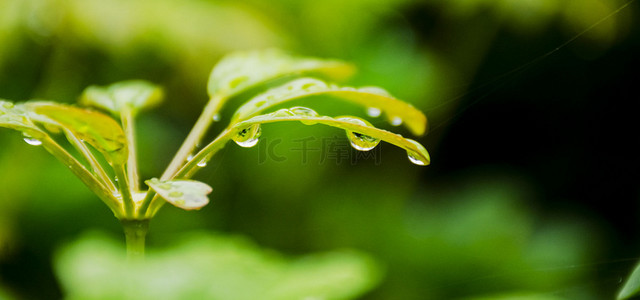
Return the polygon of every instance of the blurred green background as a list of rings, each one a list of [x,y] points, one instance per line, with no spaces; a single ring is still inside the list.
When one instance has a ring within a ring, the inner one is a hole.
[[[432,166],[419,167],[409,163],[403,150],[382,144],[374,157],[353,160],[355,151],[343,159],[321,149],[326,141],[348,144],[342,131],[298,125],[264,127],[261,144],[248,150],[229,143],[196,178],[212,185],[211,203],[199,212],[187,212],[166,206],[152,222],[148,242],[156,272],[138,273],[141,277],[173,272],[190,279],[169,285],[177,298],[223,295],[217,299],[254,299],[258,284],[332,289],[331,299],[612,299],[640,255],[637,131],[637,71],[640,66],[640,5],[637,1],[601,23],[597,23],[625,3],[621,0],[275,0],[269,1],[165,0],[0,0],[0,97],[13,100],[48,99],[73,104],[85,86],[138,78],[161,84],[168,94],[164,105],[143,115],[138,122],[142,177],[159,176],[207,101],[206,84],[209,72],[219,58],[230,51],[276,47],[304,55],[335,58],[355,62],[360,72],[349,84],[381,86],[425,112],[430,121],[430,134],[417,138],[432,154]],[[118,298],[107,291],[119,289],[118,271],[91,277],[81,272],[83,266],[101,270],[113,264],[123,240],[118,220],[76,178],[42,149],[25,144],[17,132],[0,131],[0,299]],[[317,110],[325,114],[363,114],[354,108],[329,101]],[[243,99],[233,100],[211,132],[219,131]],[[327,276],[347,273],[362,280],[340,290],[344,278]],[[203,292],[223,278],[228,280],[227,290]],[[275,298],[297,299],[295,291],[277,291]],[[390,128],[383,122],[372,119],[372,124],[410,136],[401,128]],[[152,290],[168,286],[160,279],[145,285]],[[308,146],[319,151],[300,151],[301,141],[313,137]],[[209,269],[198,258],[223,261]]]

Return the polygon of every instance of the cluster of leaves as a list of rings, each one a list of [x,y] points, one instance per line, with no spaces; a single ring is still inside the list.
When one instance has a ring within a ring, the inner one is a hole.
[[[410,160],[417,165],[428,165],[430,158],[424,147],[417,142],[394,133],[374,127],[368,122],[355,116],[324,117],[308,107],[294,107],[268,111],[291,101],[318,95],[327,95],[364,106],[371,117],[385,116],[392,125],[404,124],[413,134],[420,135],[426,131],[426,118],[421,112],[410,105],[395,98],[383,89],[376,87],[353,88],[343,87],[314,78],[301,76],[316,75],[334,81],[343,81],[354,73],[353,66],[344,62],[291,56],[280,51],[269,50],[234,53],[222,59],[213,69],[208,86],[210,99],[191,132],[160,179],[145,180],[148,190],[141,190],[137,167],[135,137],[135,117],[141,111],[157,105],[164,96],[159,87],[145,81],[125,81],[105,87],[92,86],[86,89],[78,104],[98,108],[111,114],[110,116],[91,109],[45,101],[30,101],[18,104],[2,100],[0,104],[0,126],[21,131],[29,144],[42,146],[66,165],[122,220],[144,220],[152,218],[166,201],[185,210],[199,209],[208,203],[207,195],[213,190],[207,184],[189,179],[201,168],[231,139],[244,148],[253,146],[258,142],[262,124],[297,121],[306,125],[321,124],[343,129],[355,150],[370,151],[382,140],[405,149]],[[211,123],[219,118],[219,112],[228,100],[240,94],[282,80],[291,80],[283,84],[269,89],[253,97],[237,110],[228,126],[210,143],[196,151]],[[69,143],[66,148],[57,141],[60,134],[64,135]]]

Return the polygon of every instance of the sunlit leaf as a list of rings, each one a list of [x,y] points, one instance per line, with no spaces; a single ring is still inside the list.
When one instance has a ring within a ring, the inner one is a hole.
[[[79,138],[92,146],[96,149],[104,154],[108,161],[114,164],[123,164],[127,159],[127,149],[126,138],[122,129],[118,123],[110,117],[99,112],[51,102],[30,102],[25,105],[32,113],[32,118],[49,126],[59,126],[69,131]]]
[[[161,88],[149,82],[141,80],[133,80],[115,83],[111,85],[103,87],[99,86],[91,86],[85,89],[80,99],[81,104],[95,106],[106,110],[118,116],[125,107],[131,109],[134,113],[141,110],[155,106],[161,102],[163,97],[163,92]]]
[[[299,121],[305,125],[321,124],[343,129],[345,130],[354,148],[361,150],[372,150],[371,143],[377,144],[376,140],[382,140],[402,148],[406,150],[410,160],[415,164],[420,165],[428,165],[430,162],[429,154],[423,146],[414,140],[405,138],[400,135],[384,130],[373,127],[367,122],[356,117],[347,116],[334,118],[326,116],[319,116],[312,109],[301,107],[296,107],[289,109],[281,109],[275,112],[263,115],[260,115],[234,125],[236,131],[236,135],[241,135],[249,130],[249,132],[259,132],[259,130],[254,130],[255,126],[262,124],[289,121]],[[243,141],[252,139],[246,139],[243,135]]]
[[[45,134],[34,124],[30,118],[28,113],[23,104],[15,104],[8,101],[0,100],[0,127],[3,127],[23,132],[24,134],[32,137],[37,139],[37,135]]]
[[[640,264],[635,267],[635,268],[625,283],[623,287],[620,291],[617,297],[618,300],[627,299],[640,294]]]
[[[265,50],[233,53],[223,58],[214,68],[209,78],[208,91],[210,96],[219,95],[230,97],[252,87],[270,80],[294,74],[317,73],[336,80],[343,80],[351,76],[354,72],[354,67],[350,64],[340,61],[291,56],[279,50],[271,49]]]
[[[302,98],[307,97],[321,95],[328,95],[354,102],[365,107],[369,115],[373,117],[377,117],[384,113],[388,121],[394,125],[398,125],[403,122],[411,131],[414,135],[423,135],[426,129],[426,118],[424,114],[411,105],[392,96],[388,92],[381,88],[375,87],[363,87],[358,89],[350,87],[342,87],[332,84],[328,84],[321,80],[310,78],[301,78],[289,82],[281,86],[269,90],[253,98],[238,109],[232,120],[234,122],[245,120],[277,105]]]
[[[154,178],[144,182],[161,197],[175,206],[187,210],[193,210],[202,208],[209,203],[208,194],[211,193],[212,189],[209,185],[195,180],[161,180]]]

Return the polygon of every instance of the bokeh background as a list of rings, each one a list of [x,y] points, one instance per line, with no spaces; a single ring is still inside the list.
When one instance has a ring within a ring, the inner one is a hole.
[[[640,66],[640,1],[616,12],[626,0],[270,0],[223,1],[219,0],[0,0],[0,98],[15,100],[48,99],[73,104],[85,86],[129,79],[145,79],[163,86],[168,97],[162,106],[142,115],[138,122],[142,175],[147,178],[160,175],[207,101],[206,84],[209,72],[220,57],[230,51],[276,47],[304,55],[344,59],[357,64],[359,72],[350,85],[379,85],[424,111],[430,122],[429,134],[417,138],[432,154],[432,165],[422,168],[409,163],[403,150],[382,144],[374,157],[353,160],[354,151],[344,160],[322,147],[325,140],[347,143],[341,130],[292,124],[265,126],[260,145],[248,150],[229,143],[196,178],[212,185],[211,204],[195,213],[166,206],[152,222],[147,247],[164,254],[206,253],[211,245],[241,238],[238,252],[266,251],[285,261],[343,249],[369,259],[373,268],[361,271],[367,279],[358,291],[335,298],[390,299],[612,299],[640,257],[640,241],[637,132],[638,70]],[[83,279],[73,277],[74,259],[86,254],[97,269],[106,261],[91,260],[90,254],[107,240],[123,243],[120,225],[104,205],[69,172],[42,149],[24,144],[19,133],[0,130],[0,299],[56,299],[73,292]],[[359,109],[328,100],[317,109],[324,114],[364,114]],[[211,131],[220,131],[243,97],[231,102]],[[262,155],[263,145],[275,145],[279,159]],[[407,135],[411,134],[372,118],[372,124]],[[221,268],[204,271],[216,278],[234,271]],[[317,151],[300,151],[301,141],[315,136],[308,145]],[[236,292],[253,289],[239,281],[233,286]],[[261,265],[272,258],[258,257]]]

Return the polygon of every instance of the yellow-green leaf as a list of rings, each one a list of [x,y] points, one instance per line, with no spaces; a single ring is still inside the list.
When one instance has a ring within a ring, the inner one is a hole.
[[[202,208],[209,203],[208,194],[211,193],[212,189],[209,185],[195,180],[160,180],[156,178],[151,179],[144,182],[161,197],[175,206],[187,210],[193,210]]]
[[[411,105],[392,96],[382,88],[376,87],[364,87],[360,88],[342,87],[312,78],[300,78],[269,90],[253,98],[238,109],[231,122],[237,122],[245,120],[275,106],[291,101],[311,96],[328,95],[356,103],[365,107],[370,116],[377,117],[384,113],[387,121],[394,125],[404,124],[414,135],[423,135],[426,129],[427,119],[423,113]]]
[[[135,113],[141,110],[155,106],[161,102],[163,97],[163,92],[161,88],[149,82],[141,80],[132,80],[115,83],[105,87],[97,86],[91,86],[85,89],[80,99],[80,104],[98,107],[117,115],[125,108],[131,109]]]
[[[11,102],[3,100],[0,100],[0,127],[3,127],[23,132],[24,134],[33,138],[38,138],[39,135],[44,135],[45,133],[40,130],[31,120],[28,113],[23,104],[15,104]]]
[[[250,119],[238,123],[233,126],[233,135],[241,135],[251,128],[250,132],[260,132],[260,130],[256,130],[255,126],[268,123],[291,121],[298,121],[306,125],[321,124],[343,129],[345,130],[354,148],[365,151],[370,150],[381,140],[405,149],[411,162],[418,165],[428,165],[430,162],[430,157],[427,151],[421,144],[414,140],[405,138],[398,134],[371,126],[369,123],[356,117],[349,116],[337,117],[319,116],[312,110],[308,108],[298,107],[290,109],[281,109],[275,112],[263,115],[256,116]],[[242,136],[242,142],[251,141],[251,137]]]
[[[32,102],[25,105],[32,113],[32,118],[36,121],[44,123],[50,126],[58,126],[69,131],[77,137],[91,145],[96,149],[104,154],[108,161],[114,164],[122,164],[126,162],[127,158],[127,147],[126,138],[122,129],[118,123],[110,117],[99,112],[51,102]]]
[[[210,96],[221,95],[228,98],[259,84],[284,76],[314,73],[320,74],[336,80],[343,80],[349,77],[354,73],[355,69],[351,64],[336,60],[327,60],[312,58],[291,56],[279,50],[273,49],[233,53],[223,58],[214,68],[209,78],[208,91]]]

